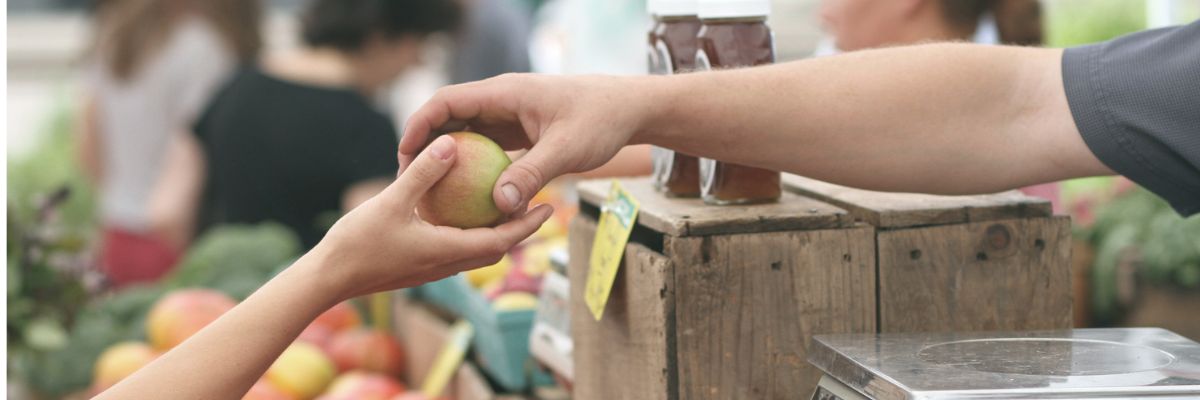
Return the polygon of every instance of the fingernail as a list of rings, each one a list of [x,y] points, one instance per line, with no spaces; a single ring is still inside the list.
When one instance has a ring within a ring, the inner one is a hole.
[[[501,192],[503,196],[509,205],[512,206],[518,205],[520,201],[520,195],[518,190],[514,184],[508,183],[501,186]]]
[[[448,137],[440,137],[432,142],[429,147],[431,154],[435,157],[442,160],[447,160],[453,155],[454,146],[453,139]]]

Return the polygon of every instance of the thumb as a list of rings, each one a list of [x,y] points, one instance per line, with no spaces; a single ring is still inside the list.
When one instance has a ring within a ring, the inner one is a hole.
[[[569,158],[562,154],[562,149],[554,148],[544,141],[536,144],[525,154],[516,160],[501,174],[494,189],[493,196],[498,208],[504,213],[512,213],[517,211],[551,179],[568,172],[565,164]]]
[[[410,162],[403,170],[396,181],[385,190],[389,196],[403,202],[405,208],[410,208],[437,182],[446,174],[454,163],[456,152],[456,144],[453,138],[448,136],[441,136],[435,140]]]

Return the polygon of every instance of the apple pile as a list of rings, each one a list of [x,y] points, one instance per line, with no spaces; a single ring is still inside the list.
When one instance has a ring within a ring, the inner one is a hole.
[[[316,318],[276,360],[243,398],[262,400],[341,400],[345,399],[414,400],[426,398],[418,392],[410,391],[400,378],[405,366],[405,352],[399,343],[386,332],[367,328],[355,307],[348,303],[339,303]],[[106,349],[96,361],[91,392],[98,393],[110,387],[176,346],[235,306],[236,302],[221,292],[209,289],[185,289],[171,292],[156,302],[146,317],[147,342],[120,342]]]

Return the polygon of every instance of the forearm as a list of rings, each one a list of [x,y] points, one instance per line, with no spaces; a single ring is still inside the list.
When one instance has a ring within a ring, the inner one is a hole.
[[[1084,146],[1069,112],[1061,80],[1061,50],[942,44],[862,52],[751,69],[686,75],[658,80],[651,89],[659,104],[634,140],[658,144],[693,154],[786,171],[846,185],[878,190],[913,191],[949,194],[991,192],[1035,183],[1108,172]]]
[[[332,286],[317,273],[317,263],[322,262],[311,254],[302,258],[219,319],[135,374],[124,380],[98,397],[115,399],[136,398],[209,399],[222,398],[240,398],[266,370],[277,357],[315,317],[338,301]]]

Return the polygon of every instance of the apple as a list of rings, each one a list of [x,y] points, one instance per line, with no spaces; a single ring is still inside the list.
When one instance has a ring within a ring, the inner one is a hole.
[[[149,313],[146,320],[147,336],[151,346],[158,351],[166,351],[176,346],[235,306],[237,302],[220,292],[209,289],[186,289],[169,293],[155,304]]]
[[[320,315],[301,332],[297,339],[306,342],[313,344],[327,351],[334,335],[339,332],[345,331],[363,326],[362,318],[355,307],[349,302],[342,302],[334,306]]]
[[[147,344],[139,342],[120,342],[109,347],[101,353],[94,366],[93,375],[93,390],[98,393],[112,386],[154,360],[159,354]]]
[[[243,397],[242,400],[294,400],[294,397],[286,393],[267,381],[259,379]]]
[[[417,391],[408,391],[401,394],[395,396],[390,399],[393,400],[443,400],[447,397],[441,396],[432,399],[426,396],[423,392]]]
[[[405,353],[396,340],[386,333],[378,330],[361,328],[342,332],[335,335],[329,347],[330,354],[339,371],[343,372],[357,369],[366,371],[383,373],[389,376],[400,376],[404,371]]]
[[[481,288],[487,283],[501,277],[505,276],[509,271],[513,264],[510,255],[505,255],[500,261],[492,265],[468,271],[464,274],[469,284],[476,288]]]
[[[289,346],[269,368],[265,375],[267,381],[285,393],[299,399],[312,399],[325,390],[336,374],[336,368],[330,359],[318,348],[311,344],[303,342],[296,342]]]
[[[502,172],[512,163],[509,157],[494,141],[480,134],[469,132],[456,132],[447,134],[456,142],[456,155],[454,163],[446,174],[428,190],[418,203],[417,210],[422,219],[433,224],[466,229],[480,227],[493,226],[500,222],[505,216],[498,208],[493,199],[493,189]]]
[[[406,387],[394,378],[382,374],[359,371],[352,371],[337,377],[325,393],[320,396],[317,400],[388,400],[394,396],[403,393]]]
[[[316,325],[325,326],[335,333],[345,330],[361,327],[363,323],[362,319],[358,311],[349,301],[338,303],[317,317],[311,325]]]

